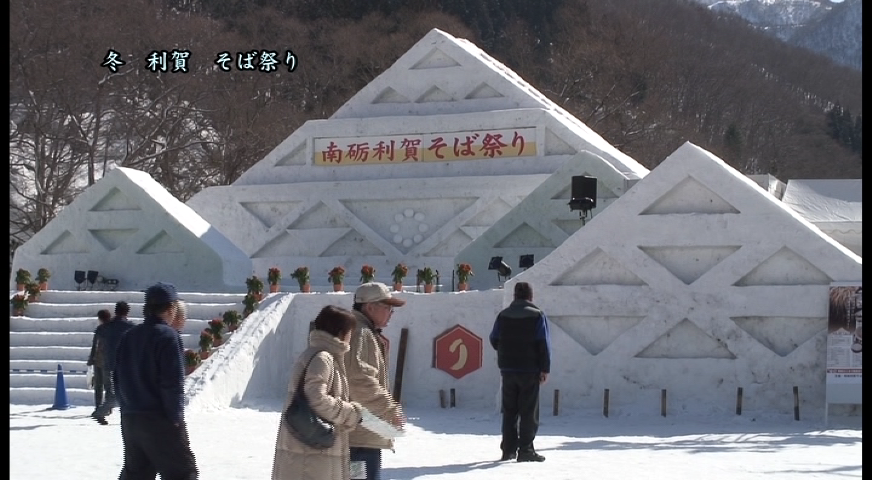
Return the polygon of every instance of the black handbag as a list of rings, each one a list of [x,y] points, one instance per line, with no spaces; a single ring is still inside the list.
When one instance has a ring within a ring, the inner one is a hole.
[[[285,420],[292,436],[299,441],[312,448],[321,449],[332,447],[335,441],[334,425],[318,416],[312,409],[303,391],[303,387],[306,371],[314,355],[312,355],[307,363],[301,374],[293,399],[284,414]]]

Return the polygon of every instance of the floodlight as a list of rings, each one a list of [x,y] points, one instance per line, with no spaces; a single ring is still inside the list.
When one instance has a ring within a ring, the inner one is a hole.
[[[489,270],[496,270],[498,275],[498,281],[501,281],[500,277],[505,277],[507,278],[511,275],[512,271],[511,267],[503,261],[501,256],[496,256],[491,258],[488,267]]]
[[[528,268],[533,266],[534,262],[534,254],[526,254],[519,257],[519,268]]]
[[[571,198],[568,203],[571,211],[578,211],[583,224],[590,213],[596,207],[597,187],[597,181],[596,177],[584,176],[573,176],[571,180]]]

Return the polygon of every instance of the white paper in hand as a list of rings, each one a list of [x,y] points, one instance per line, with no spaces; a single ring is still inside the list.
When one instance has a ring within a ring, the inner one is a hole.
[[[362,417],[361,426],[387,439],[392,439],[403,435],[403,431],[399,430],[389,423],[373,415],[369,410],[364,408],[362,411]]]

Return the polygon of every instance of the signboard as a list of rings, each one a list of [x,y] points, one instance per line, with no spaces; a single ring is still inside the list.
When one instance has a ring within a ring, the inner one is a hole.
[[[831,284],[829,294],[829,309],[827,339],[827,365],[826,370],[827,404],[862,404],[862,284],[856,284]]]
[[[457,325],[434,339],[434,367],[441,370],[458,379],[482,367],[483,343],[481,338],[462,326]]]
[[[379,164],[402,164],[495,158],[534,157],[537,153],[535,126],[517,129],[464,131],[439,133],[389,135],[365,137],[314,138],[313,165],[324,166]]]

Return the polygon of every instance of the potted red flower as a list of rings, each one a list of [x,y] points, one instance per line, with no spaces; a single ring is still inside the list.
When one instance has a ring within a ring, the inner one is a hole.
[[[277,267],[271,267],[268,272],[268,281],[270,285],[270,293],[275,293],[279,291],[279,285],[281,278],[281,270]]]
[[[328,277],[333,286],[335,292],[343,291],[343,282],[345,273],[345,269],[341,266],[336,266],[328,272]]]
[[[392,272],[392,276],[394,284],[394,291],[402,291],[403,287],[403,279],[407,276],[408,272],[408,267],[402,263],[398,263]]]
[[[374,278],[375,272],[376,271],[374,267],[365,264],[361,268],[361,275],[360,279],[362,285],[364,283],[372,282]]]
[[[187,348],[184,353],[185,363],[185,376],[189,375],[203,362],[199,354],[193,350]]]
[[[467,263],[461,263],[457,265],[456,275],[458,279],[458,290],[463,291],[467,290],[468,286],[468,281],[469,277],[474,276],[471,265]]]

